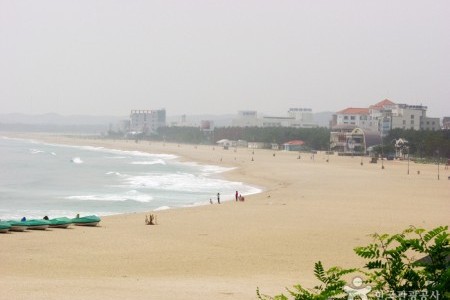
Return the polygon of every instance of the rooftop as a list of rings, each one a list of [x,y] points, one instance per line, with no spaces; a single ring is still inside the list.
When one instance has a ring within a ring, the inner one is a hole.
[[[362,115],[368,115],[369,113],[369,109],[367,108],[354,108],[350,107],[352,108],[347,108],[336,113],[341,114],[345,114]]]
[[[383,108],[385,106],[391,106],[396,104],[388,99],[385,99],[375,104],[370,106],[370,108]]]

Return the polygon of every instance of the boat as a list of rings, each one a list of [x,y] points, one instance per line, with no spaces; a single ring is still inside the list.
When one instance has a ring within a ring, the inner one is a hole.
[[[0,233],[6,233],[10,230],[11,226],[8,222],[6,222],[0,221]]]
[[[22,221],[20,222],[27,226],[28,229],[39,230],[45,230],[50,226],[50,222],[46,220],[35,219],[31,219],[31,220]]]
[[[59,218],[55,218],[47,220],[50,222],[49,228],[68,228],[72,223],[73,225],[72,219],[65,217],[61,217]]]
[[[93,215],[81,217],[80,218],[77,214],[77,217],[72,219],[72,221],[75,225],[80,226],[97,226],[97,225],[101,220],[99,216]]]
[[[28,227],[27,225],[20,221],[11,220],[7,220],[9,221],[5,221],[11,225],[10,231],[15,231],[20,232],[25,231]]]

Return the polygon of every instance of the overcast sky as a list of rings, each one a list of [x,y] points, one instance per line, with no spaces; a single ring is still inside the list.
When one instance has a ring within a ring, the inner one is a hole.
[[[212,113],[216,114],[235,113],[239,110],[252,109],[260,113],[284,115],[290,107],[308,107],[315,112],[340,110],[349,107],[366,107],[387,98],[397,103],[428,105],[428,116],[441,117],[450,114],[450,1],[363,1],[313,0],[309,1],[257,0],[190,1],[80,0],[75,1],[51,0],[10,1],[0,0],[0,113],[19,112],[37,114],[51,112],[63,114],[128,115],[131,109],[153,109],[166,108],[168,115]]]

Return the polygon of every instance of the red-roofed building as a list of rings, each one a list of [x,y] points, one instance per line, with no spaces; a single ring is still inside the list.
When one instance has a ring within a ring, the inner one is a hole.
[[[381,109],[382,108],[395,106],[396,104],[390,100],[389,99],[385,99],[369,107],[370,109],[375,108]]]
[[[342,110],[336,113],[336,117],[334,119],[334,123],[336,123],[331,126],[339,126],[346,125],[370,129],[374,131],[378,129],[378,123],[372,122],[370,116],[369,112],[369,108],[355,108],[351,107]]]
[[[431,118],[426,116],[427,107],[422,105],[397,104],[387,98],[367,108],[347,108],[336,113],[333,117],[331,124],[332,129],[339,131],[339,127],[356,127],[372,131],[379,131],[384,137],[388,134],[390,130],[396,128],[418,130],[439,130],[439,118]]]
[[[286,151],[299,151],[303,149],[304,147],[305,142],[301,140],[292,140],[283,144],[285,152]]]

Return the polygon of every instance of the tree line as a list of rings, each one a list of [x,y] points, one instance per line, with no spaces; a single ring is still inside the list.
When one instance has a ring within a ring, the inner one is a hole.
[[[221,139],[238,140],[244,140],[248,142],[257,142],[282,144],[292,140],[302,140],[308,148],[316,150],[328,150],[330,139],[330,129],[324,127],[310,128],[270,127],[218,127],[210,132],[203,131],[198,127],[160,127],[157,132],[149,136],[133,136],[133,138],[140,139],[148,139],[178,143],[199,144],[214,144]],[[450,130],[430,131],[422,131],[397,129],[393,129],[383,140],[384,153],[394,152],[394,143],[396,139],[402,138],[408,141],[410,155],[416,157],[423,158],[438,157],[445,158],[450,158]]]

